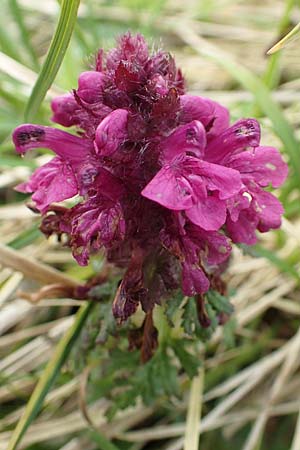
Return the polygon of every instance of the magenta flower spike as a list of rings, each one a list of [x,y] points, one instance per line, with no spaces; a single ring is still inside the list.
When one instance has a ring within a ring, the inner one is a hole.
[[[125,271],[113,304],[113,312],[118,321],[125,321],[140,305],[147,314],[155,304],[181,286],[183,293],[188,296],[201,295],[209,289],[212,278],[222,273],[230,256],[233,242],[251,244],[256,242],[256,231],[264,232],[280,226],[283,208],[274,195],[264,189],[269,186],[280,187],[287,175],[287,167],[277,149],[260,145],[260,126],[255,119],[241,119],[231,126],[228,110],[210,99],[186,94],[183,76],[170,55],[162,51],[150,54],[143,36],[128,33],[119,39],[117,47],[106,54],[99,52],[94,70],[80,74],[77,90],[52,100],[53,121],[65,127],[75,127],[72,133],[45,126],[26,124],[19,126],[12,135],[17,151],[21,154],[38,147],[49,148],[56,156],[48,163],[36,170],[29,180],[16,188],[20,191],[33,194],[32,199],[43,217],[42,229],[48,235],[52,233],[66,234],[74,256],[80,265],[88,264],[90,255],[104,248],[107,260]],[[56,204],[74,197],[73,206],[61,205],[58,209]]]

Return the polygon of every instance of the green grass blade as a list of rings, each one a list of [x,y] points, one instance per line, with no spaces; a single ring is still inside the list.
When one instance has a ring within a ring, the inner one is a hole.
[[[263,257],[267,259],[282,272],[287,273],[298,281],[299,284],[300,279],[300,275],[292,264],[286,260],[281,258],[276,255],[276,253],[269,250],[257,244],[253,247],[249,249],[249,253],[253,255],[255,257]]]
[[[267,68],[265,73],[263,76],[263,80],[266,85],[271,89],[275,88],[279,85],[281,74],[282,69],[280,64],[281,58],[280,52],[272,55],[268,60]],[[290,24],[291,20],[290,16],[295,6],[295,0],[285,0],[285,6],[284,11],[278,25],[277,35],[282,36],[286,32]]]
[[[20,54],[20,52],[17,46],[15,46],[12,40],[5,29],[0,22],[0,51],[4,53],[19,62],[22,62],[22,58]]]
[[[104,435],[97,431],[91,431],[89,432],[89,436],[98,446],[98,450],[120,450],[120,449],[110,442]]]
[[[197,51],[200,55],[212,60],[222,67],[247,90],[253,94],[256,102],[265,115],[271,120],[274,130],[283,143],[285,152],[289,155],[290,161],[295,173],[300,174],[300,145],[294,134],[293,128],[285,117],[279,105],[274,101],[268,88],[258,77],[245,67],[232,59],[226,52],[220,50],[216,47],[200,37],[189,27],[185,27],[184,30],[180,30],[180,37]],[[297,175],[299,187],[300,180]]]
[[[58,23],[44,63],[28,102],[25,113],[25,121],[32,121],[36,114],[47,92],[54,80],[62,62],[70,40],[76,21],[78,8],[81,0],[63,0],[61,4],[61,11]]]
[[[8,245],[12,248],[16,250],[19,250],[26,246],[31,244],[42,235],[41,232],[38,227],[37,223],[33,225],[33,226],[26,230],[20,233],[18,236],[8,243]]]
[[[39,70],[39,65],[38,61],[37,56],[33,47],[31,44],[28,32],[25,24],[23,18],[23,14],[19,7],[18,0],[10,0],[9,5],[11,13],[19,29],[20,35],[23,45],[26,49],[29,56],[31,60],[33,68],[37,71]]]
[[[12,434],[7,450],[15,450],[21,440],[27,429],[41,409],[44,400],[55,380],[62,366],[66,360],[70,352],[75,341],[78,336],[87,317],[94,303],[90,302],[82,306],[77,313],[74,323],[62,338],[58,344],[56,349],[53,355],[42,374],[36,387],[27,405],[24,413]]]

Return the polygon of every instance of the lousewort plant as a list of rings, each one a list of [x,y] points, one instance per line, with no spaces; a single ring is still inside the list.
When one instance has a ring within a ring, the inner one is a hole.
[[[228,110],[210,99],[186,94],[184,78],[169,53],[158,51],[151,55],[143,36],[127,34],[119,39],[117,47],[106,54],[101,50],[97,55],[95,68],[80,75],[77,89],[52,101],[53,121],[65,127],[75,127],[76,134],[41,125],[23,124],[14,131],[13,138],[18,153],[23,154],[31,149],[41,147],[51,149],[56,155],[51,161],[36,170],[28,181],[16,187],[19,192],[31,193],[36,208],[42,215],[41,230],[47,235],[65,235],[75,258],[80,265],[87,265],[91,256],[104,249],[108,262],[120,269],[121,280],[114,296],[112,311],[118,323],[125,322],[140,307],[146,314],[142,329],[153,341],[157,338],[152,319],[153,306],[167,301],[172,309],[175,293],[182,292],[184,296],[193,297],[197,324],[186,325],[186,331],[209,328],[213,323],[222,323],[229,307],[220,308],[226,289],[220,277],[227,266],[233,243],[255,244],[257,231],[263,232],[280,227],[283,209],[276,197],[264,188],[270,186],[279,187],[287,177],[287,166],[275,148],[260,145],[260,125],[254,118],[240,119],[231,126]],[[131,331],[131,341],[135,347],[139,347],[139,338]],[[153,353],[148,349],[142,359],[147,360]],[[72,198],[72,203],[57,204]]]

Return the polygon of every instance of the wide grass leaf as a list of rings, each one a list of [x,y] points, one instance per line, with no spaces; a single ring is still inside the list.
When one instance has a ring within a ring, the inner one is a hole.
[[[62,366],[66,360],[71,350],[73,345],[81,330],[84,324],[94,303],[88,303],[82,306],[77,313],[73,324],[60,341],[53,355],[42,374],[37,385],[34,390],[27,405],[23,415],[17,425],[11,437],[7,450],[15,450],[22,438],[28,428],[41,409],[44,400],[55,380]]]
[[[48,90],[53,82],[60,67],[69,44],[76,21],[78,8],[81,0],[63,0],[61,3],[61,11],[58,23],[45,60],[28,102],[25,113],[25,120],[29,122],[33,120]]]

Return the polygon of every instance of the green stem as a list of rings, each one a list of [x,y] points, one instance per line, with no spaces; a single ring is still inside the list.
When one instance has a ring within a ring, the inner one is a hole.
[[[73,324],[59,342],[54,353],[43,372],[33,392],[22,416],[12,434],[7,450],[15,450],[20,442],[26,431],[41,409],[45,398],[47,394],[50,390],[54,382],[57,377],[62,366],[66,360],[72,348],[74,343],[80,332],[94,304],[91,302],[82,306],[77,313]]]

